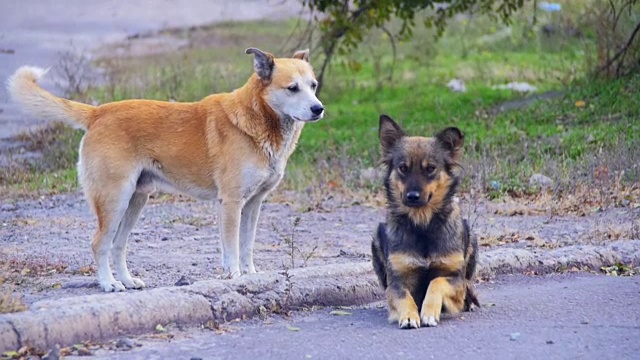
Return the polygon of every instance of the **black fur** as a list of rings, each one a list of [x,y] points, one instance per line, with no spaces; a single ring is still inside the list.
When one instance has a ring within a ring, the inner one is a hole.
[[[406,148],[402,146],[402,138],[406,136],[403,130],[388,116],[380,116],[380,138],[383,151],[383,163],[387,169],[384,184],[388,210],[386,222],[379,225],[372,241],[373,267],[381,285],[387,292],[387,296],[402,298],[409,292],[419,309],[423,303],[430,284],[435,278],[446,278],[449,284],[456,289],[464,289],[463,310],[468,311],[474,306],[481,306],[473,289],[473,283],[476,267],[478,245],[476,239],[471,235],[466,220],[461,219],[459,210],[453,199],[457,191],[460,180],[455,170],[459,165],[458,160],[461,154],[464,135],[456,128],[448,128],[437,134],[428,154],[405,154]],[[407,185],[411,176],[421,177],[423,184],[436,181],[436,175],[426,175],[413,167],[404,171],[408,174],[392,176],[400,162],[406,162],[409,156],[422,156],[417,162],[414,158],[413,164],[419,163],[424,159],[430,163],[435,163],[451,180],[446,188],[439,193],[445,195],[427,223],[416,223],[416,218],[411,216],[395,191],[394,182],[404,182],[405,189],[412,185]],[[397,254],[417,259],[424,259],[425,263],[436,263],[440,260],[459,253],[465,258],[464,266],[457,268],[424,265],[401,272],[390,268],[390,254]],[[463,301],[458,296],[457,301]]]

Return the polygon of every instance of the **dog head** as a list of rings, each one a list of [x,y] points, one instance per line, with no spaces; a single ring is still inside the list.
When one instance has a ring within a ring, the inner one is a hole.
[[[463,151],[464,135],[458,128],[452,127],[443,130],[433,137],[417,137],[408,136],[398,124],[387,115],[380,115],[379,135],[382,149],[383,161],[387,169],[385,184],[389,204],[395,213],[407,215],[416,224],[426,225],[435,213],[443,211],[451,201],[457,186],[460,166],[459,161]]]
[[[255,48],[249,48],[244,52],[254,55],[254,71],[264,86],[263,99],[281,118],[290,118],[297,121],[306,122],[312,122],[321,119],[324,114],[324,107],[315,94],[318,84],[309,61],[309,49],[296,52],[292,58],[276,58],[272,55]]]

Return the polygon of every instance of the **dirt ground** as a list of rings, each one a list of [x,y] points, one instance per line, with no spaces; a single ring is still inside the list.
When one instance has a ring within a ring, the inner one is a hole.
[[[0,274],[7,280],[3,286],[10,286],[28,303],[47,298],[99,293],[90,244],[96,223],[80,192],[2,204],[0,210],[0,262],[5,265]],[[149,287],[172,286],[184,276],[190,281],[210,279],[221,274],[219,236],[217,210],[214,203],[159,196],[148,204],[129,241],[129,265],[133,274],[142,278]],[[258,270],[279,270],[287,268],[370,260],[371,234],[377,223],[384,219],[384,208],[368,206],[328,207],[323,211],[301,212],[295,207],[279,203],[265,203],[263,207],[257,234],[255,259]],[[602,244],[609,241],[639,238],[640,208],[615,208],[582,216],[551,216],[532,206],[482,202],[465,211],[480,240],[483,252],[498,248],[534,248],[542,251],[575,244]],[[292,234],[294,247],[292,258],[290,241]],[[463,210],[472,207],[462,201]],[[299,223],[295,226],[295,217],[300,217]]]
[[[129,9],[116,6],[115,2],[75,1],[68,8],[37,0],[37,14],[28,13],[17,1],[0,14],[0,36],[12,52],[0,57],[0,78],[5,78],[19,66],[27,63],[46,67],[57,63],[60,52],[68,51],[70,38],[78,46],[96,50],[89,45],[120,41],[128,36],[170,27],[190,26],[225,19],[243,20],[242,14],[255,18],[273,17],[264,8],[290,16],[299,13],[300,9],[289,6],[291,1],[272,0],[266,3],[249,0],[234,2],[242,11],[232,8],[229,1],[192,1],[178,14],[147,12],[151,7],[142,5]],[[7,289],[21,295],[27,304],[41,299],[98,293],[90,240],[97,225],[81,193],[75,193],[17,201],[0,199],[0,294]],[[277,270],[287,268],[369,260],[371,234],[377,223],[384,219],[384,208],[371,206],[327,206],[320,210],[302,212],[296,207],[280,203],[268,203],[263,206],[256,242],[256,265],[259,270]],[[213,203],[163,197],[158,197],[148,205],[132,234],[129,244],[129,264],[133,274],[142,278],[149,287],[171,286],[185,276],[189,281],[209,279],[220,274],[220,245],[216,210]],[[498,248],[534,248],[542,251],[575,244],[600,244],[615,240],[640,239],[640,207],[612,208],[602,211],[587,210],[584,216],[574,215],[552,216],[549,210],[535,205],[492,203],[483,201],[472,205],[463,199],[462,206],[480,239],[483,252]],[[8,101],[4,89],[0,91],[0,139],[30,126]],[[134,55],[149,52],[150,39],[142,37]],[[93,20],[77,24],[70,20],[80,17],[102,19],[98,27]],[[50,20],[33,22],[34,16]],[[289,243],[293,233],[293,257]],[[300,218],[299,225],[294,225],[296,216]],[[194,14],[200,14],[194,24]],[[156,7],[159,12],[167,7]],[[175,20],[169,23],[165,17]]]

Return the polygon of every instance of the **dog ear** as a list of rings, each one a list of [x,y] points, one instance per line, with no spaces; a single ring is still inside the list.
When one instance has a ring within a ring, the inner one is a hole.
[[[254,70],[258,77],[262,80],[264,84],[270,83],[273,71],[275,64],[274,57],[271,53],[264,52],[256,48],[249,48],[245,50],[246,54],[254,54]]]
[[[308,63],[310,62],[310,53],[309,49],[304,49],[306,50],[300,50],[295,52],[293,56],[294,59],[297,59],[305,61]]]
[[[460,158],[463,152],[464,139],[464,135],[458,128],[454,127],[450,127],[443,130],[436,135],[436,138],[447,152],[453,161],[457,162]]]
[[[379,120],[379,136],[382,149],[383,155],[388,155],[392,150],[400,139],[406,135],[402,129],[392,118],[387,115],[381,114]]]

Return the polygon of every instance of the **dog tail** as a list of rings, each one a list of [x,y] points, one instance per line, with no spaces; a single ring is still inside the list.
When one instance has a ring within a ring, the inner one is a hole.
[[[48,70],[29,66],[23,66],[16,71],[7,81],[7,88],[12,100],[18,104],[29,115],[56,121],[64,121],[77,128],[88,129],[93,121],[93,114],[96,107],[60,98],[53,95],[39,86],[36,81],[45,75]]]

